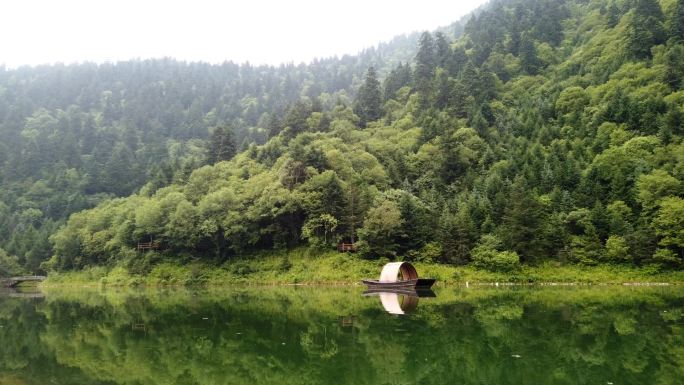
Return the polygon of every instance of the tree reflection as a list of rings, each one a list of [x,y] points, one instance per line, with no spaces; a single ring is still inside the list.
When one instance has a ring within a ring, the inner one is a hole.
[[[378,304],[378,298],[364,298],[357,289],[320,289],[261,288],[195,293],[186,291],[49,293],[45,299],[0,298],[0,383],[44,384],[48,382],[78,384],[398,384],[418,383],[507,384],[646,383],[673,384],[683,377],[684,295],[681,289],[635,289],[442,290],[436,298],[426,301],[409,317],[391,317]]]

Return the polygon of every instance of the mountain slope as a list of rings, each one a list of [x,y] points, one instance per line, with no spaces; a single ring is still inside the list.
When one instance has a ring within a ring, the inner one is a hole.
[[[419,34],[413,33],[363,51],[358,55],[316,60],[307,66],[290,64],[274,67],[227,63],[216,65],[180,62],[170,59],[119,62],[115,63],[62,65],[0,69],[0,247],[19,257],[20,263],[32,271],[53,253],[47,237],[58,228],[71,213],[91,207],[104,199],[128,195],[149,181],[158,186],[185,180],[191,171],[207,162],[207,141],[218,126],[229,128],[236,146],[246,148],[249,143],[263,143],[269,138],[269,131],[279,126],[284,114],[298,101],[314,102],[320,110],[329,110],[338,104],[349,104],[365,69],[372,63],[383,73],[401,61],[409,61],[414,55]],[[458,22],[444,29],[452,35],[463,31]]]
[[[388,72],[381,93],[373,71],[368,71],[352,108],[342,103],[327,109],[307,101],[297,103],[271,131],[272,138],[264,145],[252,145],[230,161],[200,167],[186,178],[163,188],[151,183],[131,197],[103,202],[94,209],[76,214],[51,238],[56,256],[44,267],[67,269],[114,262],[143,272],[161,256],[182,261],[192,258],[220,261],[256,250],[307,244],[331,248],[338,240],[357,240],[362,256],[431,260],[456,264],[471,263],[494,270],[511,270],[521,262],[656,264],[663,268],[681,268],[684,257],[684,189],[684,147],[682,140],[684,37],[678,26],[684,22],[683,1],[501,0],[492,3],[467,22],[463,36],[451,43],[442,35],[423,34],[418,41],[415,62]],[[158,240],[163,251],[140,255],[134,249],[138,241]],[[382,103],[380,115],[373,106]]]

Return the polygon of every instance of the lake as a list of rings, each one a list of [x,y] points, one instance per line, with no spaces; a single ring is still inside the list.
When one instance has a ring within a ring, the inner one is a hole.
[[[244,287],[206,290],[163,289],[50,289],[43,293],[0,293],[0,384],[166,384],[578,384],[684,384],[684,288],[671,287],[437,288],[434,297],[414,299],[395,297],[364,296],[362,287]]]

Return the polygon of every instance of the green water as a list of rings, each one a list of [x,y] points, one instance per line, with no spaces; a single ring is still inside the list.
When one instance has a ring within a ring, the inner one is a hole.
[[[198,291],[178,290],[131,291],[71,289],[21,297],[0,295],[0,384],[434,384],[684,384],[684,290],[680,288],[602,288],[489,289],[444,288],[436,291],[435,298],[421,298],[411,313],[403,316],[387,313],[378,297],[363,297],[361,288],[269,287]]]

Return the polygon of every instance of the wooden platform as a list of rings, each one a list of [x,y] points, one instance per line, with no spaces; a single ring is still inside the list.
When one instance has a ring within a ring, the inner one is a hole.
[[[357,250],[356,245],[352,243],[342,243],[338,244],[338,251],[341,252],[356,252]]]
[[[144,242],[138,243],[137,248],[138,251],[153,250],[159,249],[160,247],[160,243],[156,241],[152,241],[154,242]]]

